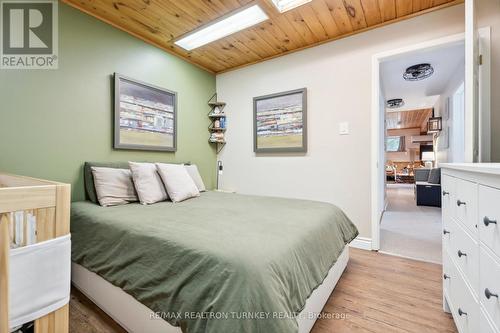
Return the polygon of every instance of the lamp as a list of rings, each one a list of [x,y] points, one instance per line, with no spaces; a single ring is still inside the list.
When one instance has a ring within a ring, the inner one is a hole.
[[[435,156],[433,151],[425,151],[427,152],[422,152],[422,161],[426,162],[425,163],[425,167],[428,168],[432,168],[433,166],[433,161],[435,160]]]

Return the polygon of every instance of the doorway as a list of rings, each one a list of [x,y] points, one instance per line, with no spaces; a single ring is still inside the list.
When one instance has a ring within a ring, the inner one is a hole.
[[[425,165],[435,167],[441,162],[451,162],[453,142],[449,127],[453,126],[450,98],[463,82],[464,72],[464,34],[459,34],[376,55],[373,59],[373,108],[378,111],[372,116],[372,158],[376,165],[372,171],[372,249],[428,261],[440,262],[441,236],[441,220],[439,207],[417,205],[416,198],[415,169]],[[424,79],[403,81],[403,74],[408,67],[419,64],[428,64],[432,66],[429,77]],[[429,119],[439,117],[447,120],[441,122],[440,131],[435,134],[427,134]],[[450,51],[457,55],[454,61],[445,58]],[[452,78],[455,86],[448,85]],[[390,99],[393,105],[388,107]]]
[[[441,190],[439,164],[461,159],[453,156],[457,151],[454,140],[450,140],[450,132],[455,133],[457,140],[464,137],[464,113],[459,106],[464,103],[460,88],[464,85],[465,71],[465,42],[462,40],[405,53],[380,63],[380,78],[383,96],[387,99],[384,113],[385,121],[385,144],[381,149],[385,151],[384,162],[386,173],[384,190],[387,203],[380,224],[380,251],[391,254],[437,263],[441,263]]]
[[[434,156],[438,161],[443,158],[443,154],[451,162],[463,161],[472,163],[473,157],[477,155],[479,161],[489,162],[490,154],[490,99],[491,91],[490,78],[491,56],[491,34],[490,27],[485,27],[478,29],[469,21],[466,25],[467,39],[464,33],[449,36],[377,54],[372,57],[372,99],[371,134],[371,229],[372,233],[371,244],[371,250],[380,250],[380,223],[388,203],[388,199],[386,191],[385,148],[385,104],[387,100],[383,88],[380,75],[382,63],[419,51],[428,51],[438,48],[459,43],[465,43],[465,86],[457,88],[453,97],[449,100],[441,99],[441,103],[448,103],[448,110],[457,114],[463,111],[463,119],[464,131],[463,135],[450,128],[447,135],[439,135],[433,144],[437,146],[448,143],[456,148],[447,149],[447,152],[437,151]],[[481,57],[481,65],[471,56],[476,50],[476,41]],[[478,95],[471,87],[471,82],[478,82]],[[463,143],[463,149],[457,147],[455,138]],[[457,126],[452,119],[449,126],[461,127],[460,122]],[[477,32],[477,38],[471,38],[472,30]],[[479,107],[475,112],[474,101],[478,102]],[[466,99],[463,104],[455,100],[462,100],[462,96]],[[470,79],[474,73],[474,80]]]

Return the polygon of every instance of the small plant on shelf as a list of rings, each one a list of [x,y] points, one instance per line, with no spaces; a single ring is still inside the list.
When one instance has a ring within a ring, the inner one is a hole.
[[[210,135],[209,142],[216,145],[216,152],[218,153],[222,150],[226,143],[225,139],[226,123],[226,115],[224,111],[226,104],[217,100],[217,94],[215,94],[209,99],[208,103],[210,110],[208,116],[211,122],[208,128]]]

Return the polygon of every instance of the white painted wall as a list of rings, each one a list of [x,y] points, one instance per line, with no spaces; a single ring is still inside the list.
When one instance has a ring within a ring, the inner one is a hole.
[[[395,24],[226,73],[217,76],[217,91],[220,99],[228,103],[226,109],[228,116],[227,145],[219,157],[224,163],[223,188],[236,190],[241,193],[309,199],[331,202],[342,208],[358,227],[362,237],[371,237],[370,177],[371,75],[371,61],[374,54],[428,40],[458,33],[464,31],[464,6],[459,5]],[[252,97],[259,96],[304,87],[308,88],[308,152],[304,154],[255,155],[253,151],[253,124]],[[338,123],[345,121],[350,123],[350,135],[342,136],[338,135]]]
[[[454,120],[458,115],[454,114],[454,95],[457,90],[464,82],[465,76],[464,63],[457,67],[454,75],[449,80],[448,84],[442,93],[438,102],[435,108],[436,115],[444,118],[442,123],[443,129],[449,128],[448,139],[448,148],[443,148],[447,145],[441,143],[441,141],[447,141],[442,131],[437,139],[436,160],[437,163],[458,162],[465,162],[461,160],[454,161],[454,151],[456,154],[456,149],[464,149],[464,144],[458,145],[454,142],[453,138],[457,135],[463,138],[464,134],[463,122],[454,122]],[[448,99],[449,105],[449,116],[447,120],[444,116],[447,100]],[[463,124],[459,128],[455,127],[454,124]]]

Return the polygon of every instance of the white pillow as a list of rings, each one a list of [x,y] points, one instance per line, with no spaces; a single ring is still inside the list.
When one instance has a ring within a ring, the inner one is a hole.
[[[179,202],[190,198],[199,196],[200,193],[193,180],[188,173],[183,164],[172,164],[156,163],[157,168],[159,173],[166,188],[168,195],[173,202]]]
[[[185,165],[185,167],[188,172],[188,173],[193,180],[197,187],[200,192],[206,191],[206,188],[204,184],[198,169],[196,165]]]
[[[168,197],[165,188],[159,175],[155,163],[145,163],[129,162],[129,166],[131,171],[134,184],[140,202],[145,205],[167,200]]]
[[[132,179],[131,171],[127,169],[100,167],[91,167],[97,196],[100,205],[105,207],[107,206],[122,205],[131,202],[137,201],[137,196],[134,187]]]

